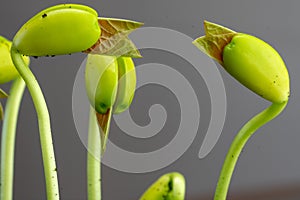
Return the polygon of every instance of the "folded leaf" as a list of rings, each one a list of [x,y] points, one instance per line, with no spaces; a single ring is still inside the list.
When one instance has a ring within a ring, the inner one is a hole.
[[[139,58],[141,55],[139,51],[133,43],[128,37],[131,32],[143,25],[143,23],[127,20],[122,19],[106,18],[99,18],[98,22],[101,29],[101,35],[99,39],[95,45],[84,52],[88,53],[115,56],[122,56]]]

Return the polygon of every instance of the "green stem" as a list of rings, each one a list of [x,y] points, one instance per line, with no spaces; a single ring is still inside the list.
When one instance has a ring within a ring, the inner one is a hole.
[[[16,129],[20,105],[25,87],[25,83],[21,77],[18,77],[13,83],[11,87],[9,97],[6,104],[5,111],[4,119],[2,128],[1,151],[1,161],[0,184],[0,200],[13,200],[13,188],[14,166],[15,140]]]
[[[241,152],[246,143],[256,130],[268,122],[273,119],[282,112],[288,102],[283,103],[279,104],[274,103],[269,107],[254,117],[244,125],[237,135],[232,143],[225,159],[221,173],[218,182],[214,198],[214,200],[225,200],[226,198],[231,179],[236,163]]]
[[[96,116],[96,114],[95,110],[91,107],[90,112],[88,141],[88,145],[87,166],[87,178],[88,186],[87,184],[88,192],[88,200],[101,200],[101,149],[100,134]]]
[[[47,199],[50,200],[59,200],[59,191],[56,165],[54,152],[51,131],[50,122],[50,118],[47,106],[41,89],[38,83],[33,74],[23,60],[21,54],[18,53],[16,49],[12,46],[11,50],[11,54],[13,62],[20,75],[21,75],[25,82],[32,97],[33,101],[37,114],[39,127],[41,148],[43,160],[46,185]]]
[[[88,183],[87,187],[88,191],[88,200],[101,200],[101,149],[100,134],[95,111],[91,106],[90,113],[89,122],[88,141],[88,145],[87,166],[87,181]]]

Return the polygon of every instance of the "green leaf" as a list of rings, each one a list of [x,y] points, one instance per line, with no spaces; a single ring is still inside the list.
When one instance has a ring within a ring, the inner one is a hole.
[[[8,96],[9,95],[0,88],[0,98],[7,98]]]
[[[222,56],[224,47],[228,44],[229,44],[231,40],[234,36],[238,34],[238,33],[220,25],[216,24],[206,21],[204,21],[205,36],[202,36],[193,41],[193,44],[206,54],[216,60],[221,64],[223,63]]]
[[[4,113],[3,108],[1,102],[0,105],[0,121],[2,121],[4,117]]]
[[[143,25],[143,23],[127,20],[122,19],[106,18],[99,18],[98,22],[101,29],[101,35],[98,41],[95,45],[84,52],[88,53],[105,55],[116,56],[122,56],[138,58],[142,56],[139,51],[133,43],[128,37],[131,32]]]

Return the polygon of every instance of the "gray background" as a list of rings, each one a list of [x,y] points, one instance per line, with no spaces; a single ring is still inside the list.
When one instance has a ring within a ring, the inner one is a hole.
[[[286,62],[291,77],[291,95],[289,104],[283,114],[267,125],[260,129],[247,145],[240,159],[232,181],[230,192],[235,193],[256,191],[276,187],[282,187],[300,184],[300,174],[299,147],[300,141],[299,128],[299,87],[300,83],[299,54],[300,42],[299,38],[300,1],[260,0],[245,1],[235,0],[222,1],[218,0],[201,1],[159,0],[146,1],[134,0],[130,1],[120,0],[98,1],[92,0],[77,0],[72,2],[83,3],[93,7],[103,16],[125,18],[145,22],[145,26],[154,26],[174,29],[195,38],[203,34],[202,22],[204,19],[223,24],[236,30],[257,35],[276,47]],[[171,171],[179,171],[185,175],[187,182],[187,200],[199,196],[206,196],[211,199],[226,152],[233,138],[242,125],[252,116],[270,104],[254,94],[239,84],[220,68],[226,87],[228,106],[227,116],[222,135],[215,148],[205,159],[199,160],[197,155],[209,122],[210,114],[210,100],[208,91],[202,78],[186,61],[170,53],[154,50],[142,50],[144,57],[135,63],[159,62],[173,67],[185,74],[197,93],[201,110],[201,120],[198,135],[192,145],[182,157],[170,166],[155,172],[143,174],[132,174],[120,172],[103,166],[103,199],[137,199],[146,187],[161,174]],[[32,59],[31,67],[38,78],[47,100],[52,120],[52,127],[60,181],[61,199],[86,199],[86,181],[85,172],[86,150],[79,139],[73,122],[71,105],[72,89],[75,76],[79,66],[85,55],[81,54],[75,54],[70,56],[60,56],[53,58]],[[30,96],[26,90],[22,105],[18,129],[16,153],[15,192],[15,199],[45,199],[45,192],[36,116]],[[163,104],[169,114],[166,126],[158,136],[159,140],[137,141],[125,136],[112,122],[111,139],[120,146],[132,150],[132,145],[136,145],[135,151],[147,151],[156,149],[167,143],[172,137],[172,131],[176,130],[179,119],[178,103],[172,94],[165,88],[155,85],[149,85],[138,90],[131,109],[132,116],[140,126],[149,123],[147,106],[157,103]],[[70,1],[45,0],[41,1],[30,0],[22,1],[12,0],[6,1],[2,0],[0,8],[0,34],[11,39],[22,24],[37,12],[51,5]],[[3,87],[8,91],[8,84]]]

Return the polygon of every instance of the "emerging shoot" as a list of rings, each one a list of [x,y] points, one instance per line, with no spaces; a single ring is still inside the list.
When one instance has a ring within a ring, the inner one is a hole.
[[[206,35],[195,40],[194,43],[199,49],[220,63],[224,68],[230,74],[242,84],[254,92],[267,100],[271,101],[272,105],[254,117],[242,127],[232,143],[225,160],[223,166],[219,179],[215,194],[215,200],[225,200],[226,198],[232,175],[239,156],[244,146],[248,140],[256,130],[280,114],[284,109],[287,103],[290,94],[289,79],[289,75],[284,62],[281,57],[275,49],[265,42],[258,38],[250,35],[236,32],[222,26],[209,22],[205,21],[204,24]]]

